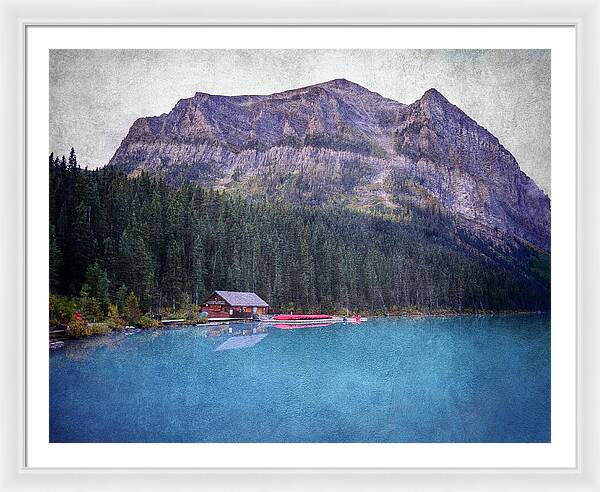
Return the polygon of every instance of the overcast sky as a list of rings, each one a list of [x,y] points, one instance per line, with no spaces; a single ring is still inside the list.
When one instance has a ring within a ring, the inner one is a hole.
[[[406,103],[414,102],[429,88],[434,87],[479,123],[493,133],[516,158],[523,170],[550,194],[550,50],[51,50],[50,58],[50,151],[67,154],[71,146],[75,147],[81,165],[93,168],[106,165],[136,118],[169,112],[179,99],[191,97],[197,92],[226,95],[269,94],[338,78],[346,78],[384,96]]]

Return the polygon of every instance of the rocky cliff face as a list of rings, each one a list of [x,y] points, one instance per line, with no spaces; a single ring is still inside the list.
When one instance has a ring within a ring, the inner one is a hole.
[[[447,207],[469,220],[502,230],[524,239],[546,250],[550,251],[550,200],[527,175],[522,172],[512,154],[499,143],[498,139],[455,106],[451,104],[435,89],[429,89],[418,102],[411,104],[402,124],[396,129],[397,153],[408,158],[410,172]]]
[[[410,106],[388,99],[346,80],[340,79],[321,84],[271,95],[220,97],[197,92],[192,98],[180,100],[169,114],[137,119],[109,163],[133,176],[143,170],[164,174],[173,185],[192,179],[214,188],[234,189],[250,194],[264,194],[299,202],[315,204],[334,200],[352,207],[366,208],[376,206],[393,210],[401,206],[408,186],[411,200],[434,202],[477,230],[524,240],[545,251],[550,251],[550,200],[520,169],[514,157],[492,135],[433,88]]]

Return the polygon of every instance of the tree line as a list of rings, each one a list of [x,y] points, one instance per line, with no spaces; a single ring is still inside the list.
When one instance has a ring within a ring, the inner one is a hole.
[[[124,306],[129,292],[134,294],[144,312],[156,313],[165,308],[175,309],[200,304],[212,290],[254,291],[276,310],[318,311],[325,312],[365,311],[382,313],[413,309],[425,311],[510,310],[548,309],[549,285],[542,277],[491,261],[483,254],[473,254],[476,237],[468,248],[464,246],[468,240],[452,220],[439,211],[415,210],[410,222],[355,211],[339,206],[313,206],[251,198],[204,188],[191,182],[173,188],[161,177],[143,173],[131,178],[109,166],[94,171],[80,168],[73,148],[68,158],[49,156],[50,190],[50,293],[94,302],[99,313],[107,314],[110,304]]]

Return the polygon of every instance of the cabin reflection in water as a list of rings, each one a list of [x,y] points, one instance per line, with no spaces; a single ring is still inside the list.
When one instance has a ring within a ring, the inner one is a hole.
[[[263,334],[258,334],[254,335],[242,336],[231,337],[213,350],[217,351],[229,350],[231,349],[248,348],[254,346],[267,336],[267,332]]]
[[[264,339],[268,334],[267,328],[261,325],[249,326],[232,325],[228,326],[221,326],[208,332],[208,336],[218,338],[216,341],[221,342],[214,349],[214,351],[220,351],[252,347]]]

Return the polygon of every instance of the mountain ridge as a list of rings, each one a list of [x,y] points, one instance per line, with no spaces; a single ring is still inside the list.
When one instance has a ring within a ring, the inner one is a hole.
[[[429,89],[416,101],[408,105],[382,96],[346,79],[334,80],[268,95],[219,96],[198,92],[190,98],[179,100],[169,113],[137,119],[108,164],[134,177],[142,171],[162,174],[174,185],[193,180],[215,189],[232,189],[253,195],[271,195],[301,203],[316,204],[337,200],[357,207],[401,209],[407,200],[406,183],[423,188],[423,197],[409,196],[410,200],[420,206],[433,201],[470,224],[474,230],[497,230],[525,241],[546,252],[550,252],[550,199],[520,168],[516,160],[494,135],[449,101],[435,88]]]

